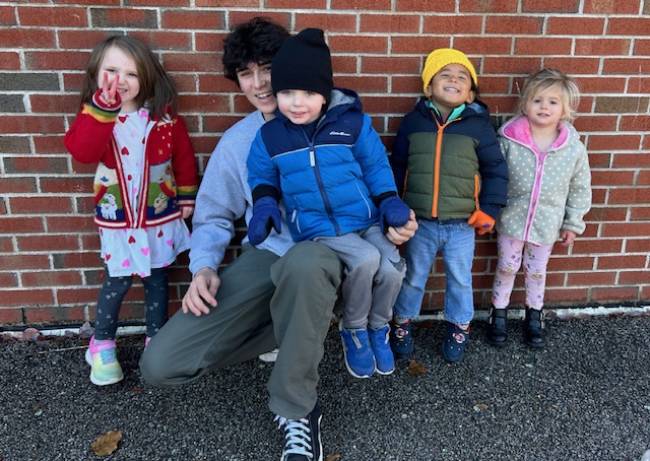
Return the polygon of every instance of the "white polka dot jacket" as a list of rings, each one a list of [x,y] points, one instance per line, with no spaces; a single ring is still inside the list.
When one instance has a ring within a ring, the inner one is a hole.
[[[540,151],[534,143],[528,119],[522,115],[506,122],[499,131],[501,148],[508,164],[509,178],[507,203],[497,222],[497,232],[523,241],[540,244],[552,244],[558,239],[561,230],[568,230],[581,235],[585,229],[584,217],[591,207],[591,176],[586,148],[579,138],[579,134],[571,124],[564,122],[560,125],[559,135],[546,152]]]

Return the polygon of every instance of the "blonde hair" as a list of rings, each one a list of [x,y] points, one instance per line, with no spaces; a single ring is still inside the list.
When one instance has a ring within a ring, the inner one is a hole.
[[[517,110],[519,114],[525,115],[525,105],[539,92],[547,89],[553,86],[558,86],[562,92],[562,97],[563,113],[562,120],[571,122],[575,117],[580,99],[580,94],[579,89],[574,79],[568,76],[561,71],[549,68],[545,68],[529,76],[525,83],[522,93],[519,99]]]

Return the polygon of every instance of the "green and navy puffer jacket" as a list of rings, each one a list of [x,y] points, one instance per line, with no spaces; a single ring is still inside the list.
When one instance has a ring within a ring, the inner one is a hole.
[[[496,219],[507,200],[508,170],[494,130],[490,122],[487,107],[478,101],[453,111],[445,123],[427,103],[426,98],[421,98],[414,109],[405,116],[398,131],[390,159],[399,193],[403,194],[404,201],[416,212],[418,218],[447,220],[454,219],[467,219],[475,210],[479,209]]]

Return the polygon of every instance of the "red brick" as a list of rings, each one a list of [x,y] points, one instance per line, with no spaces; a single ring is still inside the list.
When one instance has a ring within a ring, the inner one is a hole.
[[[303,9],[307,8],[320,9],[326,9],[326,0],[266,0],[265,5],[268,8],[294,8]],[[257,6],[258,4],[257,0],[255,0],[251,6]],[[235,6],[241,6],[239,5],[232,5]],[[299,30],[301,28],[295,28]]]
[[[616,272],[591,272],[587,273],[568,273],[567,286],[588,286],[590,287],[596,285],[614,285],[616,277]]]
[[[517,8],[518,0],[460,0],[460,6],[459,8],[460,12],[469,12],[498,13],[512,13],[517,12]]]
[[[67,158],[26,156],[27,157],[10,157],[5,160],[5,164],[6,172],[11,174],[28,173],[68,173]]]
[[[620,130],[625,131],[650,131],[650,115],[637,115],[631,116],[621,116]]]
[[[58,4],[76,4],[96,6],[97,5],[112,5],[117,6],[120,4],[120,0],[56,0],[55,3]]]
[[[97,268],[101,266],[101,262],[99,254],[93,251],[94,252],[82,252],[60,253],[55,253],[52,255],[53,259],[53,269],[67,269],[90,268]],[[89,218],[88,220],[92,222]]]
[[[228,26],[232,27],[234,25],[248,21],[254,17],[261,15],[256,11],[230,11],[228,15]],[[264,16],[283,26],[288,29],[291,27],[291,14],[282,12],[277,12],[265,11]]]
[[[27,324],[34,325],[57,325],[75,323],[80,323],[85,320],[83,306],[75,307],[67,307],[63,308],[59,305],[51,309],[24,309]]]
[[[585,217],[585,220],[589,222],[610,221],[626,221],[628,207],[617,207],[607,206],[605,207],[592,207]],[[603,242],[603,245],[606,245],[608,241],[606,240],[601,240],[598,242]]]
[[[481,34],[482,30],[482,18],[479,16],[469,16],[452,15],[448,16],[424,16],[423,32],[440,35],[451,34]],[[457,48],[461,49],[465,52],[471,53],[463,46],[455,44]],[[488,52],[489,50],[484,51]]]
[[[650,73],[650,59],[630,58],[604,58],[603,74],[626,74],[637,75]]]
[[[198,75],[194,74],[187,74],[169,73],[176,86],[177,91],[180,93],[196,93],[196,82],[198,79]]]
[[[124,0],[124,6],[131,6],[135,5],[142,6],[168,6],[181,7],[190,5],[190,0]],[[205,0],[196,0],[196,6],[208,6],[204,4],[210,3]],[[240,2],[244,7],[245,1],[244,0]],[[218,3],[215,0],[214,3]],[[213,5],[216,6],[221,6],[219,5]],[[233,6],[231,5],[225,5],[228,6]]]
[[[607,93],[615,93],[617,94],[624,93],[626,78],[606,77],[581,77],[579,76],[575,78],[582,93],[594,93],[598,94]]]
[[[185,29],[200,29],[219,30],[225,28],[225,20],[223,12],[211,11],[181,11],[170,10],[162,12],[161,20],[163,29],[172,29],[176,28]]]
[[[76,113],[79,106],[79,96],[70,94],[66,95],[56,94],[57,95],[47,94],[31,94],[30,98],[32,113],[62,113],[72,114]]]
[[[587,145],[588,150],[592,151],[593,150],[634,150],[639,149],[641,137],[634,135],[590,135]]]
[[[48,197],[38,196],[36,197],[11,197],[10,202],[12,214],[51,214],[68,213],[72,212],[72,206],[69,198],[59,197]]]
[[[625,240],[625,254],[634,253],[650,253],[650,238],[646,238],[636,239],[631,239],[629,238]]]
[[[320,28],[327,31],[328,35],[334,32],[345,32],[356,33],[356,15],[348,14],[327,14],[305,13],[297,13],[295,19],[295,30],[301,30],[310,27]]]
[[[592,171],[592,185],[602,186],[613,185],[632,185],[634,182],[634,171]]]
[[[85,193],[89,194],[93,192],[92,178],[81,178],[76,177],[72,178],[40,178],[41,192],[48,193],[55,193],[59,192],[80,194]]]
[[[412,109],[414,101],[411,97],[374,96],[365,96],[361,98],[365,112],[374,114],[397,113],[403,114]]]
[[[547,304],[550,303],[562,305],[563,304],[569,304],[573,302],[584,302],[587,298],[588,292],[588,288],[575,289],[565,288],[567,289],[557,288],[550,288],[545,291],[545,300]]]
[[[0,69],[5,70],[16,70],[20,69],[20,61],[18,53],[12,52],[0,52]]]
[[[603,205],[605,202],[606,194],[607,190],[605,189],[592,188],[592,204],[597,205]]]
[[[422,91],[422,81],[420,77],[412,76],[407,76],[403,77],[397,76],[391,76],[391,94],[407,93],[411,94],[414,93],[419,95]]]
[[[650,55],[650,40],[643,40],[637,39],[636,41],[635,39],[634,51],[633,55],[638,56],[643,55],[647,56]]]
[[[610,189],[609,194],[608,203],[615,204],[645,204],[650,203],[650,188],[631,187],[633,188],[622,188]]]
[[[17,274],[13,273],[4,272],[0,272],[0,287],[5,288],[14,288],[18,287],[18,279]]]
[[[63,132],[64,130],[62,117],[58,116],[24,116],[20,115],[14,116],[3,115],[3,124],[0,124],[0,133],[50,133]]]
[[[378,92],[387,93],[388,89],[387,81],[387,77],[379,76],[336,76],[334,80],[336,86],[346,88],[350,88],[360,93],[376,93]]]
[[[86,9],[79,7],[46,7],[18,6],[18,15],[21,26],[39,26],[62,27],[87,27],[87,20]]]
[[[435,12],[453,12],[455,8],[454,0],[438,0],[434,2],[427,0],[397,0],[396,5],[396,11],[422,12],[426,13]],[[373,4],[379,2],[369,2],[368,9],[377,9]]]
[[[229,112],[229,100],[226,96],[214,95],[183,95],[179,97],[179,104],[186,112]]]
[[[28,287],[58,286],[65,285],[78,285],[82,283],[81,273],[75,270],[73,271],[50,271],[28,272],[21,272],[21,279],[23,286]]]
[[[359,35],[349,36],[342,36],[338,35],[329,37],[329,44],[330,48],[338,53],[348,53],[352,52],[357,53],[386,53],[388,48],[387,38],[385,37]]]
[[[0,301],[0,307],[18,306],[22,307],[43,305],[46,306],[52,306],[54,302],[52,291],[49,289],[43,289],[39,290],[33,289],[29,289],[19,290],[3,290],[2,297]],[[47,309],[48,313],[51,310]]]
[[[332,65],[335,74],[352,74],[357,72],[357,58],[354,56],[332,56]]]
[[[618,14],[638,14],[639,10],[639,3],[630,1],[628,2],[623,2],[619,0],[585,0],[583,11],[587,14],[598,13],[602,13],[609,14],[613,13]]]
[[[206,51],[215,52],[219,52],[219,56],[215,55],[214,58],[216,60],[221,60],[221,53],[223,50],[223,41],[227,34],[225,33],[215,33],[199,32],[195,32],[195,50],[203,52]]]
[[[15,7],[11,6],[0,6],[0,25],[17,25]]]
[[[196,53],[163,53],[163,64],[166,71],[193,72],[222,72],[222,62],[216,58],[213,53]]]
[[[494,115],[506,114],[510,114],[514,112],[518,100],[518,96],[482,96],[481,100],[487,104],[490,109],[490,113]],[[479,87],[480,85],[480,79],[479,81]]]
[[[570,57],[566,58],[550,57],[548,58],[544,58],[544,66],[551,67],[558,69],[564,69],[572,75],[587,74],[597,74],[600,59],[596,58],[572,58]],[[568,51],[567,54],[571,54]]]
[[[13,238],[11,237],[0,237],[0,251],[1,253],[5,253],[14,252],[15,251],[13,243]]]
[[[609,168],[611,163],[611,155],[607,153],[589,153],[589,163],[592,168]]]
[[[568,35],[572,36],[577,35],[601,35],[604,29],[605,19],[601,18],[573,17],[551,17],[547,19],[546,34],[557,35]]]
[[[64,235],[45,234],[41,235],[33,235],[17,236],[17,245],[20,252],[44,251],[51,252],[54,247],[58,251],[69,250],[79,250],[78,236],[74,235]]]
[[[56,153],[60,153],[62,154],[67,152],[63,143],[63,135],[52,135],[48,136],[33,136],[35,151],[35,153],[45,153],[49,154]]]
[[[613,116],[601,116],[581,115],[574,123],[575,128],[581,133],[586,132],[616,131],[617,121],[617,117]]]
[[[426,55],[436,48],[447,47],[451,46],[449,37],[434,37],[418,35],[419,36],[391,36],[391,50],[393,54],[397,54],[402,53]]]
[[[612,287],[608,288],[593,288],[591,291],[591,299],[598,302],[613,301],[637,301],[639,294],[639,288],[635,287]]]
[[[149,31],[130,31],[128,35],[136,37],[141,40],[154,50],[191,50],[191,42],[192,40],[190,32]]]
[[[239,120],[241,119],[241,117],[233,116],[226,116],[220,115],[216,116],[203,116],[203,133],[218,132],[223,132],[230,127]]]
[[[569,13],[577,13],[579,6],[579,0],[522,0],[522,12],[552,13],[554,12]]]
[[[25,61],[28,69],[39,70],[77,70],[85,68],[89,57],[89,53],[76,51],[40,51],[36,52],[25,52]]]
[[[572,40],[568,38],[555,38],[543,37],[527,38],[517,37],[515,40],[515,54],[551,55],[571,55]]]
[[[77,288],[65,288],[56,290],[56,297],[60,305],[87,304],[95,304],[97,301],[97,295],[98,291],[97,288],[86,288],[81,287]],[[55,319],[44,319],[41,321],[45,321],[49,323]],[[122,318],[121,312],[120,308],[120,318]]]
[[[216,92],[238,92],[239,90],[236,83],[233,82],[220,75],[203,74],[198,77],[199,81],[199,92],[209,92],[207,93]]]
[[[415,33],[419,31],[420,18],[418,16],[394,14],[387,15],[381,14],[362,14],[360,17],[360,32],[402,33]]]
[[[507,37],[491,37],[477,36],[475,37],[456,37],[454,43],[454,47],[462,50],[469,55],[500,54],[506,54],[510,53],[511,47],[511,38]],[[472,60],[475,65],[480,60],[477,58],[473,58]]]
[[[486,33],[503,34],[507,34],[511,36],[523,34],[540,34],[542,30],[543,20],[542,18],[533,17],[511,16],[488,16],[486,19]]]
[[[635,153],[631,154],[615,154],[612,166],[614,168],[641,167],[650,167],[650,156],[645,153]]]
[[[64,89],[69,92],[71,91],[74,92],[79,93],[81,89],[84,76],[84,73],[71,73],[63,72],[63,77]]]
[[[90,232],[96,230],[96,226],[90,216],[76,216],[56,217],[52,216],[46,218],[49,232]]]
[[[572,250],[572,255],[584,254],[607,253],[620,253],[622,248],[622,240],[618,239],[605,239],[587,240],[578,238],[573,245]]]
[[[331,0],[331,9],[336,9],[347,10],[351,9],[364,10],[391,10],[391,0]],[[397,9],[399,12],[399,7]]]
[[[57,33],[59,41],[59,47],[63,49],[91,49],[98,43],[113,33],[112,31],[82,30],[58,30]]]
[[[483,58],[483,72],[489,74],[520,74],[527,75],[540,69],[541,67],[541,58],[528,58],[500,56],[501,57],[487,57]]]
[[[137,28],[146,28],[155,29],[158,25],[158,20],[156,12],[151,9],[125,8],[91,8],[91,16],[92,26],[110,28],[114,27]]]
[[[100,245],[99,234],[98,233],[91,235],[81,235],[82,245],[81,249],[85,251],[100,251]]]
[[[627,55],[629,52],[631,40],[627,39],[614,39],[592,38],[577,38],[575,45],[575,55],[582,55],[604,56],[615,55]]]
[[[631,285],[650,284],[650,271],[621,271],[619,278],[619,284]]]
[[[641,223],[605,223],[601,225],[602,229],[602,237],[621,237],[628,238],[626,237],[645,236],[650,235],[650,222],[643,222]]]
[[[650,170],[643,170],[638,172],[638,174],[636,182],[637,185],[650,185]]]
[[[55,38],[54,33],[52,30],[11,28],[12,29],[0,29],[0,42],[4,48],[55,48]]]
[[[22,309],[0,308],[0,324],[4,325],[23,324],[22,313]]]
[[[43,220],[39,217],[22,217],[18,218],[10,217],[0,217],[0,234],[32,233],[44,231]]]
[[[650,35],[650,18],[609,18],[607,30],[607,34],[616,35],[626,35],[631,36],[646,35]]]
[[[47,254],[40,255],[17,253],[14,254],[6,255],[2,257],[3,266],[12,270],[33,269],[50,269],[49,258]]]
[[[421,66],[419,58],[407,57],[371,57],[363,56],[361,63],[361,73],[394,74],[415,74],[419,75]]]
[[[570,270],[574,271],[579,270],[592,270],[593,268],[595,258],[591,257],[578,257],[574,256],[566,257],[554,257],[553,255],[549,261],[548,268],[549,271],[565,271]]]
[[[4,176],[0,182],[0,194],[5,193],[28,193],[37,191],[35,178],[27,177],[10,177]]]

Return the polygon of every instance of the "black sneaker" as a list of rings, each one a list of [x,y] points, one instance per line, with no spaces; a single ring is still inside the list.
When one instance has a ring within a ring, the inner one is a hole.
[[[323,461],[322,445],[320,435],[320,424],[322,417],[321,411],[318,402],[315,407],[305,418],[297,419],[289,419],[276,415],[274,421],[278,422],[278,427],[284,431],[285,439],[285,444],[282,455],[281,461]]]

